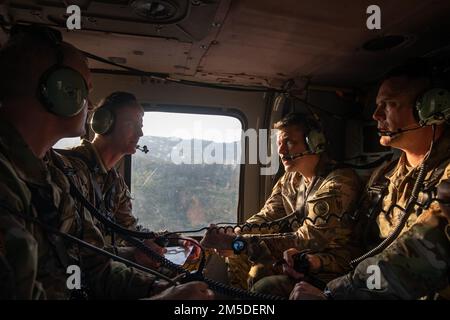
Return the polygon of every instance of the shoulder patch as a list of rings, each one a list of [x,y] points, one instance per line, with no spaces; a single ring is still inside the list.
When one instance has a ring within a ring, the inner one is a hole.
[[[324,200],[319,200],[321,201],[316,202],[313,207],[313,211],[316,215],[321,216],[326,215],[329,211],[330,207],[328,203]]]

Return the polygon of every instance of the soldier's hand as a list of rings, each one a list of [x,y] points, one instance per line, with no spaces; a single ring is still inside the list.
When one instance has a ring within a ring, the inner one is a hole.
[[[135,262],[149,268],[158,268],[160,265],[160,263],[150,258],[150,257],[140,250],[136,248],[134,252],[134,256]],[[161,256],[165,254],[167,251],[167,249],[156,244],[153,240],[149,239],[145,240],[143,243],[153,251]]]
[[[201,241],[201,245],[207,248],[214,248],[220,251],[223,250],[231,250],[232,246],[232,242],[236,236],[236,235],[233,231],[229,231],[225,232],[223,228],[219,229],[214,225],[210,225],[205,235]]]
[[[283,257],[286,263],[287,264],[283,264],[283,273],[297,280],[304,278],[304,274],[299,272],[295,271],[294,267],[294,263],[293,256],[296,254],[300,253],[300,251],[294,248],[291,248],[283,252]],[[311,254],[307,254],[306,256],[308,260],[309,266],[309,271],[315,272],[321,270],[321,261],[319,257]]]
[[[189,237],[184,237],[181,241],[181,246],[182,246],[187,250],[189,250],[191,246],[193,246],[192,250],[188,257],[186,261],[189,262],[193,262],[197,261],[200,257],[201,256],[201,252],[200,243],[194,239],[193,239]]]
[[[206,283],[197,281],[187,283],[171,287],[165,290],[159,294],[152,297],[149,299],[156,300],[212,300],[214,297],[214,293],[208,287]]]
[[[304,274],[299,272],[295,271],[294,267],[294,263],[293,256],[296,254],[300,253],[300,251],[294,248],[291,248],[283,252],[283,256],[284,260],[286,263],[282,265],[283,273],[297,280],[304,278]]]
[[[300,281],[302,282],[297,283],[291,293],[289,299],[292,300],[326,300],[326,296],[323,294],[322,290],[319,289],[306,282]]]

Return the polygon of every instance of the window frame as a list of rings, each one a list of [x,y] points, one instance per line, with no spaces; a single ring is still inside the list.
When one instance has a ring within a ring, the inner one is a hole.
[[[201,106],[183,105],[142,103],[141,104],[145,112],[155,112],[178,113],[206,115],[228,116],[236,118],[241,124],[242,130],[245,131],[248,129],[248,122],[246,116],[239,109],[224,107],[211,107]],[[245,173],[245,163],[240,164],[239,180],[237,214],[236,219],[237,223],[241,222],[244,216],[243,207],[243,201]],[[124,158],[124,179],[131,193],[132,155],[126,155]]]

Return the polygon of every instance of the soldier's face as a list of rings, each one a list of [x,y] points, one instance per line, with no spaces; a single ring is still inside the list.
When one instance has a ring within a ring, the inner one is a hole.
[[[134,104],[118,109],[116,113],[116,121],[111,136],[111,141],[116,144],[122,155],[133,154],[136,152],[136,146],[139,140],[143,135],[142,131],[144,110],[139,104]]]
[[[416,89],[409,84],[410,80],[404,77],[394,77],[384,81],[380,87],[376,100],[377,107],[373,115],[373,119],[377,121],[377,126],[380,131],[388,131],[395,132],[401,128],[411,128],[418,124],[417,120],[414,118],[413,111],[415,100],[419,93]],[[412,131],[408,131],[392,137],[386,136],[380,136],[380,145],[401,148],[409,138],[407,137]]]
[[[307,150],[305,143],[304,135],[301,129],[297,126],[290,126],[279,130],[277,137],[278,152],[282,160],[282,162],[286,172],[293,172],[298,171],[304,161],[308,161],[308,157],[302,157],[295,159],[291,160],[284,158],[285,156],[292,155],[304,152]]]

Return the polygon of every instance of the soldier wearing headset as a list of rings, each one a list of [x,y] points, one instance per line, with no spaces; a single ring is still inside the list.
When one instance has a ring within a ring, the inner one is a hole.
[[[64,152],[71,160],[78,173],[84,175],[90,186],[90,198],[103,213],[107,215],[119,225],[130,230],[145,230],[138,223],[137,219],[132,212],[132,201],[130,192],[123,177],[115,167],[125,155],[135,154],[139,139],[143,134],[142,130],[144,110],[134,95],[128,92],[115,91],[103,99],[93,113],[90,123],[95,136],[92,142],[84,139],[80,145]],[[95,220],[96,225],[101,231],[108,245],[121,256],[150,267],[159,267],[159,263],[149,258],[139,250],[127,245],[125,241],[117,237],[115,233],[107,228],[100,221]],[[156,253],[161,255],[167,252],[165,248],[157,244],[152,240],[146,240],[146,244]],[[195,245],[191,254],[187,260],[191,261],[196,260],[199,256],[199,247]],[[192,246],[192,238],[185,241],[180,241],[185,247]]]
[[[426,61],[417,60],[395,68],[387,74],[381,84],[376,101],[377,107],[373,115],[378,124],[380,144],[402,150],[400,158],[374,172],[367,187],[367,191],[364,196],[367,200],[360,213],[368,218],[368,235],[377,235],[378,243],[368,243],[370,251],[353,262],[355,269],[351,272],[328,283],[324,291],[318,289],[305,282],[298,282],[291,294],[290,299],[418,299],[424,297],[450,299],[449,277],[450,253],[449,179],[450,173],[450,131],[447,123],[450,118],[450,93],[448,89],[448,83],[442,82],[445,76],[436,76]],[[374,283],[368,284],[374,277],[378,277],[378,284]],[[374,203],[370,198],[380,198]],[[441,78],[441,83],[436,82]]]
[[[60,163],[66,163],[63,157],[52,151],[51,147],[61,138],[83,135],[88,106],[87,100],[89,91],[92,87],[90,72],[84,56],[73,46],[62,41],[61,34],[51,29],[39,27],[21,27],[12,30],[10,39],[0,52],[0,100],[2,104],[0,110],[0,262],[1,299],[64,299],[89,295],[96,298],[110,298],[209,299],[213,296],[205,283],[193,282],[184,285],[172,286],[147,274],[119,263],[87,249],[90,245],[101,249],[105,243],[98,229],[94,227],[90,213],[71,196],[69,175]],[[82,289],[67,286],[67,270],[72,264],[81,267]],[[72,175],[73,182],[86,195],[83,179]]]
[[[273,274],[272,264],[277,260],[281,259],[284,251],[295,247],[295,253],[308,251],[307,258],[311,271],[324,281],[332,279],[349,270],[349,261],[360,253],[358,246],[352,242],[353,224],[343,213],[355,210],[361,187],[359,177],[351,168],[342,168],[329,159],[325,150],[326,140],[320,124],[316,119],[303,114],[291,113],[275,124],[275,129],[279,129],[277,138],[278,150],[286,173],[279,180],[261,211],[248,219],[247,223],[261,224],[285,218],[294,212],[309,219],[296,232],[280,233],[288,231],[279,229],[266,230],[258,228],[249,232],[267,232],[272,234],[246,234],[240,235],[218,231],[212,226],[202,241],[203,246],[217,249],[228,256],[229,279],[233,286],[251,286],[262,277]],[[288,289],[270,287],[259,292],[288,296],[293,285]]]

